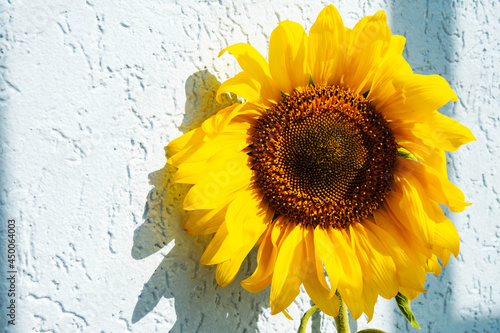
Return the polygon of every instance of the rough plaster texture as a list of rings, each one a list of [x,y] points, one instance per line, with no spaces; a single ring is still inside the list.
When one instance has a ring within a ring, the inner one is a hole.
[[[215,268],[203,266],[198,261],[209,238],[186,236],[181,227],[182,214],[176,200],[160,201],[161,195],[168,197],[173,189],[166,181],[164,146],[218,107],[213,100],[213,87],[238,71],[237,64],[229,54],[217,59],[218,51],[231,43],[249,42],[266,55],[269,36],[278,21],[288,19],[300,22],[308,29],[326,2],[289,0],[269,1],[94,1],[53,1],[3,0],[0,8],[0,72],[2,76],[0,92],[0,226],[2,242],[0,254],[1,295],[0,329],[6,325],[5,236],[7,219],[17,219],[18,267],[16,327],[9,327],[6,332],[286,332],[296,330],[302,313],[311,306],[304,291],[288,309],[295,321],[270,314],[268,289],[256,295],[246,292],[237,284],[256,267],[255,252],[244,263],[234,283],[222,289],[215,284]],[[500,332],[500,246],[499,111],[500,9],[496,0],[470,1],[334,1],[349,27],[361,17],[385,9],[393,32],[407,37],[405,55],[416,73],[439,73],[448,79],[460,100],[442,110],[471,128],[478,139],[452,155],[449,160],[449,177],[462,188],[473,205],[461,214],[448,214],[459,230],[462,241],[459,259],[452,259],[440,277],[429,276],[426,287],[430,290],[412,303],[423,332]],[[409,326],[395,308],[393,301],[379,300],[374,319],[368,326],[363,316],[351,329],[371,327],[393,332],[418,331]],[[311,322],[313,331],[334,331],[333,319],[316,313]]]

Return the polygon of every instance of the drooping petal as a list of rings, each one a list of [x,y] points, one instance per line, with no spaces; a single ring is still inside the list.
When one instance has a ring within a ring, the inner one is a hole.
[[[423,245],[430,249],[432,245],[434,237],[434,228],[435,222],[431,220],[427,214],[421,197],[419,191],[415,188],[414,184],[403,178],[395,183],[396,191],[391,193],[385,199],[387,208],[391,211],[394,216],[398,216],[401,223],[404,223],[405,228],[411,231],[412,234],[419,238]]]
[[[458,256],[460,245],[460,241],[458,232],[456,228],[450,220],[447,218],[443,223],[436,223],[434,244],[442,248],[449,250],[456,257]]]
[[[312,301],[325,313],[331,316],[338,316],[340,303],[338,297],[332,297],[332,290],[335,294],[335,286],[328,286],[325,277],[322,261],[319,257],[319,253],[322,249],[316,249],[315,233],[316,234],[312,227],[306,227],[304,230],[304,234],[307,252],[306,255],[306,260],[303,264],[307,267],[307,276],[303,282],[306,290]]]
[[[429,146],[450,151],[456,151],[462,145],[476,140],[470,129],[464,126],[457,121],[441,114],[435,110],[428,118],[425,118],[424,123],[420,122],[416,123],[412,131],[415,136],[421,139],[423,143]]]
[[[402,176],[410,181],[413,187],[421,183],[423,196],[428,197],[440,203],[448,206],[452,212],[459,212],[463,211],[465,207],[471,204],[464,201],[465,197],[462,191],[447,179],[446,174],[439,173],[439,171],[423,163],[407,159],[400,159],[397,172],[401,173]]]
[[[293,301],[300,292],[300,286],[306,276],[305,267],[301,264],[305,259],[306,251],[302,226],[295,226],[292,222],[288,227],[291,231],[281,245],[275,265],[275,269],[272,277],[270,301],[272,315],[278,313],[286,309]]]
[[[243,238],[248,237],[249,233],[253,233],[252,229],[257,225],[259,221],[266,226],[270,223],[274,213],[274,209],[269,206],[267,200],[264,200],[264,195],[256,185],[250,185],[245,191],[241,191],[235,199],[231,203],[226,214],[226,220],[228,231],[231,234]]]
[[[262,290],[268,286],[271,281],[279,249],[283,241],[287,237],[291,230],[290,228],[281,227],[279,219],[278,219],[269,227],[259,250],[257,258],[258,266],[254,273],[247,279],[241,282],[241,285],[247,290],[254,293]]]
[[[330,238],[327,231],[322,228],[316,228],[314,231],[314,239],[316,251],[320,259],[324,264],[330,281],[331,291],[329,297],[333,297],[339,281],[340,277],[344,272],[343,271],[342,263]],[[337,248],[341,245],[337,244]],[[344,273],[348,274],[347,272]]]
[[[189,212],[187,220],[184,226],[184,228],[189,234],[194,235],[204,235],[213,233],[217,232],[217,231],[225,219],[225,215],[229,204],[221,204],[220,206],[214,209],[202,210],[197,210]],[[232,199],[231,195],[228,199],[228,201]]]
[[[350,310],[353,318],[357,319],[364,311],[364,306],[361,298],[363,287],[362,270],[354,251],[348,242],[349,236],[343,231],[330,228],[327,231],[328,239],[325,240],[325,250],[319,248],[318,253],[320,254],[327,249],[330,245],[335,249],[335,253],[338,257],[341,266],[336,267],[331,265],[327,266],[325,260],[321,257],[324,263],[329,276],[337,274],[338,278],[337,289]],[[333,290],[335,285],[331,284]],[[322,243],[316,243],[320,246]]]
[[[426,270],[431,273],[435,273],[433,274],[437,277],[440,274],[442,269],[441,266],[438,261],[436,255],[433,255],[432,258],[428,259],[426,267]]]
[[[233,250],[225,253],[220,250],[223,245],[225,248],[240,249],[242,241],[241,239],[236,239],[236,237],[228,238],[229,234],[227,230],[226,224],[227,223],[223,222],[212,239],[207,248],[204,252],[200,261],[203,264],[207,264],[211,263],[213,264],[222,262],[230,258]]]
[[[375,289],[376,293],[387,299],[394,297],[397,293],[398,289],[397,272],[396,266],[393,259],[388,253],[382,242],[373,234],[373,232],[362,223],[352,224],[352,235],[355,244],[354,246],[356,255],[360,262],[362,268],[364,285],[369,284]]]
[[[274,210],[268,207],[267,203],[262,200],[262,196],[255,188],[249,188],[246,190],[240,191],[236,197],[229,205],[224,222],[219,229],[211,242],[202,257],[201,262],[208,265],[221,263],[234,257],[232,262],[228,263],[231,267],[225,267],[226,270],[224,276],[227,279],[234,276],[232,273],[236,274],[237,270],[234,266],[240,264],[243,259],[257,242],[268,226],[274,214]],[[247,252],[243,255],[240,251]],[[223,236],[223,240],[219,239]]]
[[[238,272],[243,261],[253,246],[254,245],[246,245],[240,249],[235,252],[232,257],[225,261],[221,263],[217,264],[216,273],[216,280],[219,286],[222,287],[226,286],[233,281],[235,277]]]
[[[375,223],[383,229],[390,233],[395,238],[408,245],[411,250],[411,254],[423,262],[432,257],[432,246],[427,242],[422,240],[421,237],[413,232],[407,220],[406,216],[401,215],[399,216],[395,215],[390,208],[386,200],[383,207],[377,210],[373,215]]]
[[[368,219],[364,222],[364,226],[369,229],[385,248],[387,252],[393,259],[396,266],[396,272],[398,279],[399,285],[403,287],[421,292],[425,291],[423,288],[426,278],[426,272],[423,265],[425,261],[421,261],[419,257],[415,255],[412,250],[403,238],[399,238],[386,231]],[[377,212],[373,215],[375,220],[379,220],[387,217]]]
[[[411,301],[417,297],[420,293],[420,292],[409,289],[402,287],[400,287],[399,292],[403,294],[405,296]]]
[[[168,163],[178,168],[182,163],[202,162],[220,151],[227,149],[234,151],[241,151],[247,144],[248,130],[254,122],[254,118],[259,112],[252,103],[245,103],[243,104],[237,104],[222,110],[202,123],[201,127],[186,134],[174,140],[167,147],[169,151],[174,153],[168,159]]]

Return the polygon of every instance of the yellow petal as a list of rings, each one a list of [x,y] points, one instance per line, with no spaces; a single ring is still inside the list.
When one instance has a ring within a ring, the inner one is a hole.
[[[342,264],[335,250],[335,247],[330,238],[327,231],[323,228],[317,227],[314,231],[314,240],[317,254],[321,260],[324,264],[330,281],[331,291],[329,298],[333,297],[337,288],[338,283],[340,276],[344,274]],[[350,273],[345,272],[346,275]],[[338,243],[337,246],[341,246]]]
[[[450,251],[456,258],[458,255],[460,246],[460,242],[459,235],[455,227],[451,221],[447,217],[444,222],[436,224],[435,233],[434,244]]]
[[[235,57],[243,71],[247,73],[249,77],[260,84],[263,97],[271,102],[275,103],[281,99],[279,90],[274,86],[268,64],[264,58],[256,49],[249,45],[244,43],[237,43],[224,49],[219,53],[219,57],[227,51]]]
[[[251,292],[256,293],[262,290],[268,286],[271,281],[272,272],[273,270],[277,255],[277,249],[273,245],[271,241],[270,235],[274,229],[272,224],[268,229],[265,236],[263,241],[259,247],[257,259],[258,266],[254,272],[250,277],[246,279],[241,282],[242,287]]]
[[[173,140],[167,145],[167,149],[170,153],[170,155],[173,155],[183,150],[188,146],[192,146],[201,143],[206,134],[201,128],[196,128]],[[170,159],[169,162],[170,164]]]
[[[387,53],[391,55],[402,55],[406,41],[406,38],[402,36],[398,35],[391,35],[390,41],[390,45],[388,50]]]
[[[300,292],[300,287],[306,275],[304,268],[302,265],[306,252],[303,233],[300,226],[296,226],[293,224],[289,224],[290,232],[280,248],[276,262],[272,279],[270,299],[271,311],[273,315],[285,310],[293,301]]]
[[[439,173],[438,171],[425,164],[407,159],[398,159],[399,171],[403,177],[408,178],[414,187],[421,183],[423,190],[421,194],[449,207],[452,212],[459,212],[463,211],[465,207],[471,204],[464,201],[464,195],[462,191],[447,179],[446,174]]]
[[[382,228],[368,220],[366,220],[363,224],[380,242],[385,248],[392,259],[393,259],[396,266],[396,272],[398,279],[399,285],[409,289],[416,290],[420,292],[424,292],[423,286],[426,279],[425,262],[424,260],[420,261],[418,257],[414,255],[412,250],[405,241],[405,239],[394,237],[394,235],[382,229]],[[375,212],[374,216],[375,220],[382,218],[384,218],[383,215],[377,213],[380,209]]]
[[[241,104],[235,103],[230,106],[221,110],[217,113],[204,121],[201,126],[205,133],[210,134],[215,134],[223,131],[232,118],[233,118],[238,114],[238,110],[240,110],[246,103]]]
[[[236,198],[231,203],[226,214],[226,221],[228,232],[232,235],[237,235],[238,237],[245,238],[254,233],[253,227],[254,227],[253,223],[260,228],[260,224],[269,225],[274,213],[274,209],[269,207],[267,200],[263,200],[263,193],[255,186],[240,192]],[[259,237],[263,233],[259,232]]]
[[[337,285],[337,289],[350,310],[353,317],[357,319],[363,312],[364,305],[361,298],[363,287],[363,283],[361,267],[353,249],[347,240],[349,238],[345,232],[330,228],[328,231],[328,235],[334,248],[339,258],[341,265],[338,269],[339,273],[339,281]],[[330,277],[331,269],[327,271]]]
[[[225,169],[210,172],[206,177],[191,187],[186,196],[183,203],[183,208],[186,210],[209,209],[213,209],[219,206],[221,202],[224,202],[226,197],[230,195],[234,192],[245,188],[251,183],[252,171],[244,166],[242,166],[237,168]]]
[[[432,250],[432,245],[420,239],[422,238],[414,234],[407,222],[407,218],[403,215],[399,216],[394,215],[388,205],[386,200],[383,206],[374,213],[374,219],[376,224],[399,240],[404,244],[408,244],[408,247],[412,249],[410,253],[418,257],[418,260],[424,262],[433,255]],[[388,196],[392,195],[390,192]]]
[[[216,280],[219,286],[222,287],[226,286],[233,281],[240,268],[241,264],[255,244],[256,243],[248,243],[235,252],[233,254],[229,259],[223,262],[218,264],[216,270]],[[253,237],[251,241],[255,240]]]
[[[235,277],[238,272],[242,262],[248,253],[243,248],[238,251],[229,259],[221,263],[217,264],[216,273],[216,281],[220,287],[224,287],[234,280]]]
[[[340,82],[346,87],[350,88],[356,93],[364,93],[370,88],[374,75],[384,58],[391,44],[391,33],[386,21],[386,17],[385,12],[379,10],[375,15],[362,18],[348,34],[347,57],[343,77]]]
[[[250,128],[254,124],[254,120],[262,115],[262,109],[253,103],[246,102],[241,104],[236,103],[231,106],[220,111],[215,115],[203,122],[201,126],[208,135],[209,138],[213,138],[216,134],[225,132],[240,131]]]
[[[357,223],[352,225],[353,235],[355,242],[356,255],[360,262],[363,273],[363,280],[366,285],[367,282],[373,285],[376,293],[387,299],[394,297],[398,291],[397,271],[393,258],[387,252],[382,242],[362,223]]]
[[[333,5],[329,5],[322,10],[319,14],[309,33],[308,46],[308,62],[311,69],[311,75],[313,82],[317,85],[337,84],[340,83],[344,59],[341,47],[345,44],[344,27],[341,17],[337,10]]]
[[[219,228],[224,220],[228,205],[229,204],[221,204],[220,206],[214,209],[204,210],[197,210],[189,212],[187,220],[184,226],[185,231],[192,235],[201,235],[210,234],[216,232]]]
[[[175,183],[193,184],[205,177],[206,176],[199,171],[207,164],[207,161],[197,161],[199,162],[187,163],[182,163],[180,164],[172,179]]]
[[[267,227],[267,225],[263,221],[256,218],[251,221],[246,221],[244,238],[241,234],[232,234],[228,232],[225,223],[222,224],[211,242],[205,251],[200,261],[202,264],[207,265],[219,264],[232,259],[228,264],[230,266],[223,266],[221,273],[227,283],[231,282],[243,260],[258,240]],[[221,282],[223,280],[217,280]]]
[[[399,292],[403,294],[405,296],[411,301],[415,299],[415,298],[421,293],[413,290],[411,290],[406,288],[400,287]]]
[[[305,241],[307,251],[306,256],[306,261],[302,263],[307,270],[307,276],[303,281],[306,291],[314,303],[325,313],[333,317],[338,316],[340,303],[338,297],[331,297],[331,292],[335,293],[335,286],[329,287],[326,281],[322,262],[319,258],[318,253],[323,249],[315,249],[315,231],[310,227],[306,227],[304,231]]]
[[[222,133],[209,140],[203,142],[186,148],[174,155],[170,159],[170,163],[174,166],[178,167],[183,163],[199,162],[208,159],[219,152],[225,150],[230,150],[238,153],[248,146],[248,135],[246,130],[240,130],[242,131],[226,132]]]
[[[249,169],[248,162],[248,155],[242,152],[227,150],[221,150],[207,160],[189,163],[181,163],[173,177],[173,181],[178,183],[195,184],[201,181],[209,176],[215,179],[220,179],[223,183],[224,179],[233,176],[238,175],[245,171],[240,169],[244,168]]]
[[[390,119],[400,119],[416,121],[429,117],[432,112],[446,104],[451,100],[455,102],[457,97],[445,79],[438,75],[428,75],[411,74],[399,76],[393,80],[397,93],[392,96],[384,105],[382,112]]]
[[[432,258],[428,259],[426,268],[428,272],[433,273],[436,277],[440,274],[442,269],[441,266],[438,261],[436,255],[433,255]]]
[[[262,85],[257,81],[253,79],[245,72],[240,72],[233,77],[223,82],[220,86],[216,94],[216,99],[218,103],[222,103],[221,99],[221,95],[228,92],[231,92],[237,95],[250,102],[254,103],[263,107],[269,106],[273,104],[263,97]]]
[[[285,238],[290,231],[290,228],[280,228],[275,221],[268,229],[263,241],[259,248],[257,259],[258,266],[254,273],[247,279],[241,282],[241,285],[247,290],[254,293],[261,291],[268,286],[271,280],[279,248],[281,245],[281,240]]]
[[[293,318],[288,314],[286,310],[283,310],[282,312],[283,316],[284,314],[286,318],[290,320],[293,320]]]
[[[277,88],[284,93],[291,93],[297,87],[304,87],[308,85],[309,79],[309,73],[306,60],[307,40],[307,36],[302,26],[297,23],[289,21],[279,22],[279,26],[274,29],[271,35],[269,45],[269,61],[270,71]]]
[[[220,232],[225,236],[225,240],[219,241],[217,237],[219,230],[203,255],[201,262],[208,265],[220,263],[234,257],[236,258],[229,264],[232,267],[227,267],[223,270],[225,278],[231,277],[233,272],[235,275],[238,270],[231,265],[239,265],[244,258],[259,239],[269,225],[274,214],[274,210],[268,207],[267,203],[262,201],[262,195],[256,194],[257,190],[250,188],[244,191],[240,191],[233,201],[229,205],[225,218],[225,222],[219,227],[224,229]],[[244,253],[238,253],[241,249]]]
[[[403,73],[410,74],[412,73],[410,66],[402,56],[397,53],[385,58],[380,67],[375,73],[367,99],[373,102],[376,107],[380,112],[384,113],[384,105],[389,98],[397,92],[393,85],[393,79]]]
[[[419,186],[418,182],[410,182],[405,178],[397,180],[395,185],[396,191],[387,195],[385,199],[387,204],[386,207],[389,208],[393,215],[399,217],[399,221],[419,239],[425,247],[430,249],[432,246],[434,234],[434,228],[435,222],[430,219],[425,209],[423,200],[420,196],[420,193],[415,186]],[[396,178],[398,177],[396,173]]]
[[[414,135],[421,139],[423,143],[429,146],[442,149],[449,151],[456,151],[462,145],[476,140],[470,129],[464,126],[457,121],[438,112],[434,111],[423,123],[416,123],[414,128],[412,131]]]
[[[233,253],[233,251],[227,251],[225,252],[220,250],[223,245],[227,248],[233,248],[240,249],[242,241],[241,239],[236,239],[235,237],[229,238],[227,228],[224,221],[219,228],[211,241],[201,257],[200,262],[205,265],[213,264],[222,262],[229,259]]]

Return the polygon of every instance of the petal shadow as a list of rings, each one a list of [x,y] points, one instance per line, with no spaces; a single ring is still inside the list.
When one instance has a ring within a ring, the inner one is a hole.
[[[182,208],[182,203],[189,186],[172,182],[172,176],[176,169],[167,164],[161,169],[149,174],[150,185],[154,187],[148,194],[143,217],[144,223],[136,229],[131,254],[134,259],[142,260],[155,253],[173,241],[175,244],[164,258],[151,277],[145,284],[140,294],[132,316],[132,322],[136,323],[152,312],[163,297],[174,299],[177,319],[170,332],[193,331],[257,331],[257,322],[261,308],[269,308],[269,288],[255,295],[244,290],[238,282],[251,275],[256,267],[256,248],[246,258],[234,282],[221,289],[215,281],[215,267],[200,265],[199,260],[212,236],[190,236],[184,230],[185,212]],[[186,95],[185,116],[179,128],[184,133],[200,125],[206,118],[237,101],[235,96],[223,96],[223,105],[216,103],[215,96],[220,83],[207,69],[190,75],[186,83]]]

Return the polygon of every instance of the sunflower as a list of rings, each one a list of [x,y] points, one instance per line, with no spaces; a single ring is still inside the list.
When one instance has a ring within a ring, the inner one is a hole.
[[[251,45],[240,43],[225,48],[218,56],[228,51],[237,59],[242,71],[222,84],[216,94],[219,101],[222,93],[233,92],[245,100],[220,111],[197,128],[170,142],[168,163],[177,169],[173,177],[174,182],[192,184],[182,204],[188,215],[184,230],[193,235],[215,234],[202,256],[201,264],[217,265],[216,280],[221,287],[233,281],[244,259],[252,248],[258,246],[257,269],[240,284],[249,292],[259,292],[271,284],[270,301],[272,314],[284,312],[299,293],[302,284],[313,302],[328,315],[337,317],[339,310],[338,292],[356,320],[364,312],[371,320],[378,295],[390,300],[399,293],[412,300],[422,292],[427,272],[438,275],[452,253],[456,258],[459,250],[459,237],[456,229],[438,204],[447,205],[452,212],[462,212],[467,205],[463,193],[447,179],[445,151],[455,151],[463,144],[475,140],[469,129],[435,110],[457,97],[443,77],[414,74],[402,55],[406,38],[391,34],[383,10],[362,19],[351,29],[345,27],[336,8],[330,5],[322,10],[307,35],[300,24],[289,21],[280,22],[270,36],[268,62]]]

